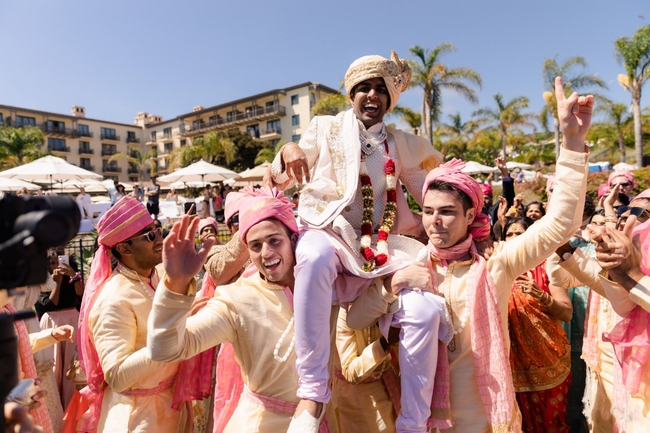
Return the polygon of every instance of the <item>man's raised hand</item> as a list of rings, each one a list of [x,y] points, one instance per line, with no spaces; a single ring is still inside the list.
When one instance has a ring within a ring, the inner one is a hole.
[[[203,244],[201,249],[197,252],[195,248],[194,238],[199,224],[199,220],[196,216],[184,215],[180,221],[174,224],[169,234],[163,242],[163,264],[166,272],[165,279],[166,285],[169,290],[176,293],[185,294],[190,282],[199,271],[204,264],[208,254],[215,241],[214,239],[208,238]]]
[[[579,96],[575,91],[567,98],[565,95],[561,76],[555,78],[555,94],[557,101],[557,105],[558,117],[563,135],[563,139],[562,146],[570,150],[580,152],[584,152],[584,141],[591,122],[594,100],[593,95]]]

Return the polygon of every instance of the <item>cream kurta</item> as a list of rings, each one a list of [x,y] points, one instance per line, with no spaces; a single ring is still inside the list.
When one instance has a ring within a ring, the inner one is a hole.
[[[506,244],[501,242],[486,264],[496,288],[498,306],[507,347],[510,347],[508,329],[508,302],[513,281],[519,276],[544,261],[577,230],[581,222],[586,185],[587,154],[562,149],[557,164],[557,181],[548,213],[524,233]],[[454,329],[460,331],[455,337],[455,351],[448,352],[450,365],[450,393],[453,427],[443,431],[448,432],[485,432],[490,430],[477,384],[471,342],[471,318],[467,309],[466,284],[471,261],[463,262],[454,262],[445,270],[440,267],[436,269],[437,288],[447,296],[446,300],[451,309]],[[388,311],[387,304],[393,298],[382,288],[368,290],[351,307],[348,317],[348,323],[355,328],[364,327],[376,320],[379,315]],[[466,322],[461,327],[464,317]]]
[[[146,345],[147,333],[147,322],[152,307],[153,291],[145,282],[144,287],[136,280],[130,279],[115,270],[103,287],[89,315],[89,326],[108,386],[105,391],[101,415],[98,426],[98,432],[128,432],[175,433],[185,431],[186,410],[176,411],[171,408],[173,396],[173,387],[151,396],[130,397],[119,393],[128,390],[154,388],[164,381],[175,376],[178,369],[178,363],[161,363],[152,361]],[[160,267],[157,275],[162,275]],[[158,277],[152,279],[157,283]]]
[[[332,377],[332,397],[330,404],[336,415],[339,429],[341,433],[386,433],[395,432],[395,426],[396,414],[391,400],[381,376],[383,372],[391,368],[390,361],[390,354],[386,353],[382,347],[379,339],[381,335],[377,325],[361,330],[353,330],[346,325],[347,314],[345,309],[341,308],[338,316],[336,338],[336,344],[339,356],[336,360],[335,368],[340,370],[345,380],[336,375]],[[370,382],[359,383],[369,378],[376,379]]]
[[[185,359],[226,341],[232,343],[236,360],[241,367],[244,383],[253,392],[297,404],[299,400],[296,396],[298,377],[295,369],[296,357],[292,350],[285,362],[279,362],[274,357],[274,349],[288,326],[293,313],[283,287],[263,281],[257,273],[247,278],[242,278],[230,285],[219,287],[214,296],[200,312],[188,318],[194,295],[185,296],[168,291],[161,283],[156,292],[151,320],[149,342],[153,358],[162,361],[177,361]],[[285,432],[289,425],[292,414],[281,414],[266,410],[243,397],[226,428],[224,433]],[[278,357],[284,356],[294,335],[292,326],[278,349]]]

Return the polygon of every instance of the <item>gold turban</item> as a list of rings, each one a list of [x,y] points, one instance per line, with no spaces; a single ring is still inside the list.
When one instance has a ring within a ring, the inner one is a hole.
[[[365,56],[358,59],[353,62],[348,69],[345,76],[345,86],[346,92],[350,95],[354,86],[366,80],[374,78],[383,78],[389,92],[390,98],[390,106],[386,112],[391,112],[397,104],[401,92],[405,91],[408,87],[411,77],[411,68],[405,60],[399,58],[396,52],[392,51],[390,60],[378,55]]]

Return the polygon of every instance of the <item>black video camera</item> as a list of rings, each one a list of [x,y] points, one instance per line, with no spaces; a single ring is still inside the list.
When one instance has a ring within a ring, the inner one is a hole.
[[[75,201],[69,197],[48,196],[26,197],[0,193],[0,288],[6,289],[42,283],[46,281],[48,268],[47,249],[65,244],[77,234],[81,217],[79,209]]]

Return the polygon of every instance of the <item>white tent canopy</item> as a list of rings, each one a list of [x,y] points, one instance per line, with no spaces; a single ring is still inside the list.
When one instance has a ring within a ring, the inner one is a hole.
[[[39,180],[43,183],[49,183],[51,184],[55,181],[90,179],[103,180],[102,176],[93,172],[86,170],[71,164],[61,158],[49,155],[23,165],[7,170],[0,172],[0,177],[18,178],[22,180],[35,181]]]
[[[496,167],[492,167],[481,164],[475,161],[467,161],[465,164],[465,168],[462,169],[462,172],[469,174],[474,174],[485,173],[496,172],[500,171]]]
[[[197,181],[204,182],[210,182],[223,181],[230,178],[236,177],[237,173],[228,169],[215,165],[209,163],[201,160],[186,167],[164,176],[157,178],[161,182],[172,183],[180,181],[185,182]]]
[[[520,168],[523,170],[529,170],[533,168],[534,167],[530,164],[512,161],[508,161],[507,160],[506,165],[509,170],[511,170],[515,168]]]
[[[252,168],[246,170],[240,173],[236,179],[239,182],[253,182],[257,181],[261,182],[267,170],[271,163],[265,162],[261,164]]]
[[[629,171],[637,169],[634,165],[621,162],[619,162],[612,167],[614,171]]]
[[[41,186],[14,178],[6,178],[0,177],[0,191],[19,191],[25,188],[30,191],[37,190],[41,189]]]

